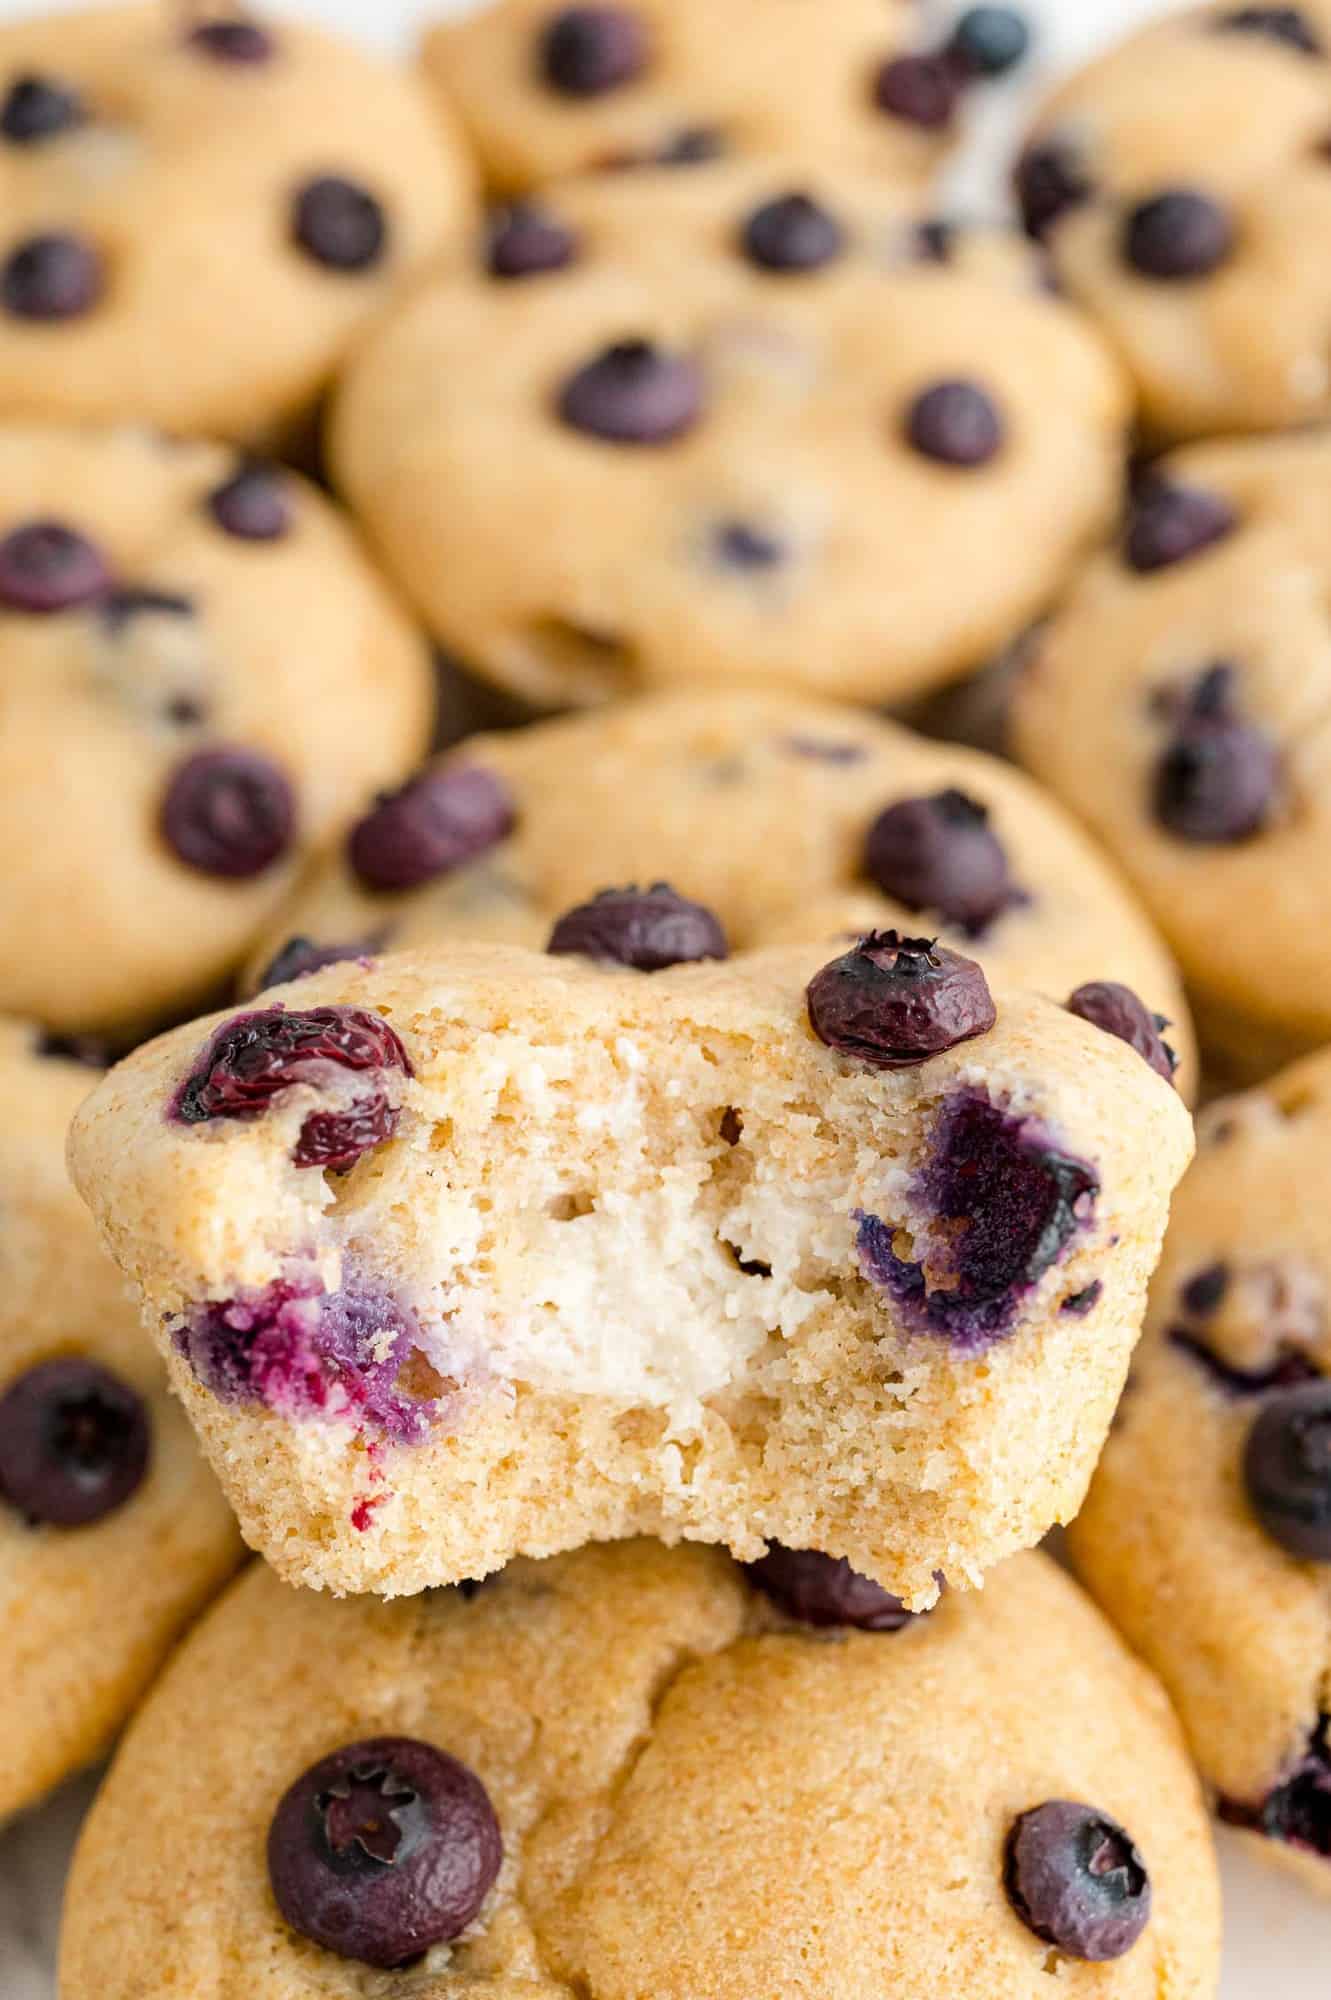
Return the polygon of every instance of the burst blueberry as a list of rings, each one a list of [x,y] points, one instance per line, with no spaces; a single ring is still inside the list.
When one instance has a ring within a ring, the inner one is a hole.
[[[808,1018],[817,1037],[833,1049],[879,1068],[915,1067],[963,1041],[985,1033],[995,1024],[996,1010],[980,965],[924,938],[907,938],[891,930],[869,935],[814,976],[807,989]]]

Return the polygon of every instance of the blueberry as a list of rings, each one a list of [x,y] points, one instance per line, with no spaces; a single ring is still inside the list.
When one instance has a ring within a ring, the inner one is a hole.
[[[814,1551],[789,1549],[774,1542],[763,1557],[744,1566],[751,1581],[788,1616],[815,1627],[849,1626],[868,1631],[895,1632],[914,1621],[901,1600],[853,1569],[847,1561]]]
[[[989,1031],[997,1015],[983,972],[977,964],[922,938],[905,938],[891,930],[869,935],[814,976],[807,989],[808,1014],[813,1031],[828,1047],[877,1067],[896,1069],[916,1066],[963,1041]]]
[[[978,384],[962,379],[940,381],[919,394],[911,404],[905,418],[904,433],[912,448],[927,459],[958,468],[973,469],[992,461],[1004,443],[1004,422],[992,398]]]
[[[12,317],[45,322],[62,321],[83,316],[97,304],[105,290],[105,272],[102,257],[95,247],[72,232],[54,232],[28,237],[12,250],[0,271],[0,301]]]
[[[371,947],[368,941],[321,945],[303,936],[291,936],[265,968],[257,984],[260,991],[308,976],[333,964],[358,960],[370,954]]]
[[[268,1831],[267,1856],[270,1884],[282,1915],[295,1932],[341,1957],[389,1970],[405,1965],[434,1946],[457,1937],[477,1917],[504,1858],[500,1828],[485,1787],[465,1765],[430,1744],[407,1738],[384,1737],[345,1745],[314,1764],[283,1794]]]
[[[1234,844],[1259,834],[1268,820],[1279,789],[1280,763],[1276,747],[1263,732],[1234,713],[1217,716],[1196,713],[1182,717],[1156,765],[1153,783],[1153,811],[1158,824],[1179,839],[1198,844]]]
[[[56,520],[37,520],[21,524],[0,540],[0,607],[36,616],[65,611],[101,598],[111,585],[111,571],[99,548],[86,537]]]
[[[324,268],[344,273],[360,273],[380,263],[388,250],[389,230],[381,202],[363,186],[342,177],[329,175],[313,179],[298,191],[293,205],[291,225],[293,241]]]
[[[710,910],[681,896],[667,884],[659,882],[644,890],[632,885],[622,889],[608,889],[563,914],[555,923],[546,949],[552,954],[585,956],[597,962],[619,964],[644,972],[655,972],[676,964],[726,958],[728,949],[723,929]]]
[[[241,18],[219,18],[199,22],[189,30],[186,39],[189,46],[218,61],[238,65],[249,65],[267,62],[276,51],[272,36],[257,22]]]
[[[0,1497],[33,1524],[69,1529],[95,1524],[122,1506],[139,1487],[147,1471],[151,1450],[151,1431],[146,1407],[137,1392],[110,1371],[84,1358],[64,1357],[37,1364],[11,1383],[0,1398]]]
[[[698,365],[685,355],[671,354],[648,341],[635,339],[617,342],[574,372],[565,382],[557,398],[560,419],[572,429],[618,445],[664,445],[690,431],[701,414],[704,401],[704,384]]]
[[[188,1312],[174,1333],[174,1344],[205,1388],[224,1403],[260,1405],[292,1422],[352,1418],[365,1433],[408,1447],[425,1441],[439,1412],[438,1404],[410,1391],[404,1373],[424,1343],[419,1321],[390,1294],[350,1273],[339,1291],[324,1294],[316,1281],[280,1280],[259,1291],[201,1305]]]
[[[741,246],[749,261],[763,270],[780,273],[795,273],[816,270],[837,259],[845,246],[845,234],[838,220],[807,193],[791,192],[762,204],[749,215],[741,231]]]
[[[976,1090],[966,1088],[947,1099],[930,1133],[926,1158],[907,1188],[911,1231],[920,1261],[907,1261],[897,1253],[898,1230],[874,1214],[858,1213],[857,1254],[864,1277],[891,1295],[907,1328],[947,1340],[958,1353],[978,1354],[1011,1331],[1021,1300],[1059,1259],[1074,1236],[1091,1221],[1099,1184],[1092,1166],[1066,1153],[1037,1121],[1014,1116]]]
[[[1292,6],[1252,6],[1240,6],[1220,16],[1213,24],[1216,31],[1247,33],[1268,37],[1303,55],[1317,56],[1324,52],[1319,36],[1302,10]]]
[[[15,146],[39,144],[76,128],[84,122],[86,113],[78,92],[55,79],[33,74],[24,74],[14,80],[0,107],[0,136]]]
[[[1113,980],[1083,983],[1066,1002],[1069,1011],[1132,1047],[1156,1073],[1171,1082],[1177,1066],[1177,1057],[1161,1032],[1168,1025],[1164,1018],[1151,1012],[1129,987]]]
[[[200,752],[179,765],[168,782],[158,819],[163,839],[182,863],[201,873],[225,879],[246,880],[266,871],[286,853],[295,835],[295,806],[291,787],[284,773],[266,756],[247,749],[225,747]]]
[[[1027,234],[1042,242],[1060,219],[1090,201],[1095,190],[1085,165],[1070,140],[1056,137],[1030,146],[1020,156],[1014,174],[1015,192]]]
[[[986,78],[1002,75],[1017,66],[1027,54],[1031,38],[1028,23],[1021,13],[1009,7],[981,4],[970,9],[958,20],[948,40],[947,53],[967,73]]]
[[[560,94],[577,98],[598,97],[636,80],[648,67],[652,54],[650,34],[642,17],[627,7],[603,5],[570,7],[557,12],[545,24],[538,44],[538,64],[545,83]]]
[[[1121,247],[1126,261],[1141,275],[1162,281],[1191,280],[1210,275],[1228,259],[1234,247],[1234,229],[1228,214],[1215,200],[1195,190],[1183,188],[1164,191],[1132,207],[1125,220]]]
[[[1124,538],[1124,555],[1129,567],[1140,573],[1149,573],[1191,558],[1226,538],[1239,526],[1233,507],[1222,496],[1200,489],[1150,479],[1137,493],[1129,517]]]
[[[1014,1912],[1031,1931],[1065,1955],[1081,1961],[1102,1962],[1117,1959],[1130,1950],[1146,1928],[1151,1912],[1151,1888],[1146,1866],[1129,1833],[1110,1816],[1090,1806],[1063,1800],[1050,1800],[1020,1815],[1011,1826],[1005,1849],[1005,1888]]]
[[[545,208],[533,202],[520,202],[500,209],[492,216],[487,241],[487,267],[491,276],[501,279],[516,279],[563,269],[575,261],[578,245],[574,232]]]
[[[395,1031],[382,1018],[348,1006],[325,1006],[303,1011],[274,1008],[235,1017],[216,1030],[199,1063],[177,1092],[172,1111],[180,1122],[192,1125],[223,1118],[248,1121],[263,1117],[278,1097],[296,1084],[322,1085],[330,1066],[353,1073],[412,1075],[411,1064]],[[397,1126],[397,1111],[379,1087],[337,1112],[311,1112],[305,1119],[292,1157],[295,1165],[345,1171],[368,1149],[388,1138]]]
[[[866,835],[864,858],[865,871],[883,892],[913,911],[926,911],[978,935],[1014,900],[1006,855],[990,825],[987,809],[957,788],[948,788],[936,794],[897,801],[878,815]]]
[[[786,548],[779,536],[758,525],[738,518],[720,523],[712,540],[717,558],[724,568],[744,572],[767,571],[780,567],[786,559]]]
[[[507,837],[516,822],[512,801],[503,781],[482,766],[456,763],[420,772],[397,791],[382,795],[351,832],[348,851],[352,868],[363,885],[377,891],[399,890],[418,886],[479,857]]]
[[[1301,1756],[1257,1808],[1222,1797],[1217,1805],[1221,1820],[1331,1860],[1331,1717],[1322,1714]]]
[[[1254,1512],[1268,1535],[1291,1554],[1309,1562],[1331,1563],[1331,1382],[1319,1380],[1275,1392],[1266,1401],[1249,1432],[1243,1462],[1245,1485]]]
[[[1183,1306],[1189,1315],[1206,1318],[1217,1311],[1225,1298],[1230,1282],[1230,1271],[1226,1264],[1218,1262],[1204,1268],[1185,1283],[1181,1292]]]
[[[230,476],[208,494],[206,504],[216,524],[224,533],[241,540],[266,542],[283,538],[292,527],[293,511],[289,484],[280,469],[264,461],[251,459],[243,462]]]
[[[873,82],[873,99],[878,109],[884,114],[926,130],[940,130],[953,121],[961,93],[962,80],[955,66],[939,55],[909,54],[889,59],[878,69]]]

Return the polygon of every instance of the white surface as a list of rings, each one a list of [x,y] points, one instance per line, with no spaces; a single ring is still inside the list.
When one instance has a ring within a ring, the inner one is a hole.
[[[1226,1891],[1226,1962],[1221,2000],[1316,2000],[1326,1988],[1331,1957],[1331,1900],[1323,1905],[1249,1853],[1247,1844],[1222,1831],[1220,1844]],[[54,1947],[63,1864],[92,1787],[85,1781],[0,1838],[0,2000],[52,2000]],[[1057,68],[1082,58],[1094,45],[1162,9],[1162,0],[1027,0],[1026,10],[1039,26],[1038,55],[1014,89],[993,92],[976,115],[973,145],[953,177],[951,207],[957,211],[993,209],[999,184],[993,165],[1009,151],[1023,98],[1038,91]],[[399,45],[415,26],[459,0],[273,0],[274,8],[326,21],[388,47]],[[37,0],[0,0],[0,18],[30,11]],[[949,19],[961,6],[925,0],[928,13]],[[97,1995],[70,1995],[66,2000],[99,2000]]]

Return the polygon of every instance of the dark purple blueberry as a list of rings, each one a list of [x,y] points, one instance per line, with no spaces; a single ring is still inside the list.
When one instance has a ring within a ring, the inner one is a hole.
[[[0,540],[0,606],[18,612],[39,615],[62,612],[100,598],[111,586],[111,572],[99,548],[83,535],[55,520],[36,520],[19,525]]]
[[[1127,1831],[1107,1814],[1085,1804],[1052,1799],[1017,1817],[1006,1841],[1004,1879],[1009,1902],[1028,1930],[1069,1957],[1088,1962],[1110,1961],[1125,1955],[1143,1934],[1151,1915],[1151,1887],[1145,1863]]]
[[[1069,140],[1055,137],[1027,148],[1020,156],[1014,174],[1014,187],[1026,231],[1033,238],[1042,242],[1056,223],[1067,214],[1089,203],[1095,190],[1082,158]]]
[[[313,1764],[286,1792],[272,1817],[267,1844],[268,1875],[278,1907],[292,1930],[339,1956],[384,1969],[399,1968],[459,1934],[477,1917],[504,1859],[502,1836],[489,1796],[477,1776],[456,1759],[420,1740],[386,1737],[346,1745]]]
[[[1230,535],[1239,524],[1231,504],[1219,494],[1151,479],[1139,489],[1128,519],[1123,550],[1128,566],[1140,573],[1149,573],[1191,558]]]
[[[1323,53],[1322,42],[1302,9],[1291,6],[1254,6],[1238,7],[1220,16],[1213,24],[1216,31],[1246,33],[1265,36],[1303,54],[1315,56]]]
[[[483,766],[456,763],[423,771],[395,792],[384,794],[351,831],[348,850],[351,866],[362,884],[373,890],[388,891],[416,887],[479,857],[507,837],[516,822],[513,804],[505,784]]]
[[[1234,229],[1228,214],[1216,201],[1194,189],[1169,189],[1135,205],[1124,219],[1121,253],[1132,268],[1145,277],[1163,281],[1193,280],[1210,275],[1226,261],[1234,248]]]
[[[419,1322],[388,1293],[351,1278],[338,1293],[325,1294],[315,1282],[278,1281],[259,1292],[201,1305],[175,1331],[174,1342],[200,1382],[221,1402],[260,1405],[293,1422],[352,1420],[369,1435],[408,1447],[425,1441],[439,1413],[439,1404],[406,1386],[423,1347]]]
[[[880,112],[926,130],[938,130],[951,124],[961,95],[963,80],[956,69],[944,56],[922,53],[892,57],[879,68],[873,81],[873,99]]]
[[[335,175],[316,177],[299,190],[292,204],[292,239],[317,262],[327,269],[348,273],[359,273],[379,264],[387,251],[389,231],[383,208],[375,196],[359,184]]]
[[[680,895],[667,884],[659,882],[644,890],[633,885],[620,889],[606,889],[562,915],[554,925],[546,950],[552,954],[584,956],[601,963],[616,963],[644,972],[660,971],[672,965],[727,957],[728,947],[723,929],[711,910]]]
[[[70,1061],[95,1070],[106,1070],[114,1060],[109,1045],[95,1036],[79,1034],[58,1034],[46,1031],[39,1036],[36,1053],[43,1058]]]
[[[921,1261],[908,1263],[896,1253],[897,1223],[859,1212],[857,1251],[863,1275],[892,1296],[906,1326],[921,1333],[945,1337],[959,1353],[979,1353],[1011,1330],[1021,1299],[1058,1260],[1075,1234],[1091,1222],[1099,1183],[1092,1166],[1061,1151],[1053,1135],[1035,1120],[1014,1117],[976,1090],[958,1092],[945,1105],[930,1134],[925,1164],[912,1178],[907,1193],[908,1225]]]
[[[977,384],[961,379],[940,381],[918,395],[911,404],[905,418],[904,433],[910,446],[921,455],[940,464],[969,469],[984,465],[995,457],[1004,443],[1004,423],[992,398]]]
[[[1205,1318],[1217,1311],[1226,1296],[1230,1281],[1229,1267],[1222,1262],[1217,1262],[1197,1273],[1182,1286],[1180,1297],[1185,1310],[1190,1316]]]
[[[947,788],[934,795],[900,800],[884,809],[869,827],[864,850],[864,870],[883,892],[913,910],[934,912],[942,919],[978,935],[1013,901],[1014,893],[1004,849],[990,827],[988,809],[958,789]]]
[[[55,79],[33,74],[25,74],[15,78],[0,108],[0,135],[10,143],[18,145],[39,144],[80,126],[87,114],[77,91]]]
[[[651,37],[644,19],[628,7],[603,5],[571,7],[558,11],[544,24],[538,46],[538,66],[545,83],[562,95],[580,98],[601,96],[634,81],[648,68],[652,55]]]
[[[865,1631],[896,1632],[913,1621],[900,1599],[854,1569],[845,1561],[815,1551],[793,1550],[774,1542],[763,1557],[744,1566],[751,1582],[789,1616],[814,1627],[851,1626]]]
[[[223,532],[238,539],[265,542],[280,539],[290,531],[294,518],[289,482],[279,468],[260,459],[243,462],[227,479],[208,494],[206,504],[213,519]]]
[[[980,4],[967,10],[956,23],[948,40],[946,54],[968,75],[990,78],[1004,74],[1018,65],[1026,57],[1031,41],[1030,28],[1024,16],[1012,7]]]
[[[1166,1081],[1172,1081],[1177,1065],[1178,1058],[1161,1033],[1168,1024],[1165,1018],[1149,1011],[1130,987],[1115,981],[1096,981],[1084,984],[1074,991],[1067,1002],[1068,1011],[1129,1045]]]
[[[1093,1280],[1090,1284],[1065,1298],[1060,1305],[1060,1312],[1075,1317],[1083,1317],[1089,1314],[1098,1303],[1103,1294],[1103,1283],[1099,1280]]]
[[[497,210],[491,218],[487,242],[487,267],[491,276],[501,279],[516,279],[563,269],[575,260],[579,246],[574,231],[545,208],[533,202],[519,202]]]
[[[1303,1754],[1262,1803],[1256,1807],[1222,1797],[1218,1803],[1219,1816],[1226,1822],[1331,1860],[1331,1718],[1324,1714],[1319,1720]]]
[[[395,1031],[381,1017],[348,1006],[327,1006],[301,1011],[272,1008],[235,1017],[216,1031],[199,1064],[178,1091],[172,1114],[184,1124],[197,1124],[220,1118],[251,1120],[264,1116],[279,1095],[299,1083],[318,1087],[328,1081],[330,1068],[356,1073],[412,1075],[411,1064]],[[380,1087],[336,1112],[312,1112],[305,1118],[292,1158],[295,1165],[345,1171],[368,1150],[389,1138],[396,1128],[398,1112]]]
[[[703,410],[704,382],[696,362],[684,355],[669,353],[646,340],[627,340],[612,345],[567,378],[556,400],[560,419],[571,428],[618,445],[662,445],[677,439],[693,427]]]
[[[962,1042],[989,1031],[997,1015],[983,971],[976,963],[922,938],[903,938],[894,930],[866,935],[853,949],[818,972],[807,988],[808,1014],[814,1032],[828,1047],[877,1067],[896,1069],[916,1066]]]
[[[96,306],[105,288],[105,269],[97,248],[70,232],[54,232],[28,237],[11,251],[0,272],[0,298],[12,317],[41,321],[61,321],[82,316]]]
[[[845,246],[845,233],[838,219],[806,193],[793,191],[762,204],[747,217],[741,232],[741,246],[748,260],[764,270],[781,273],[804,272],[818,269],[837,259]]]
[[[1182,717],[1156,765],[1153,783],[1153,811],[1158,824],[1176,837],[1192,843],[1229,844],[1245,841],[1260,832],[1268,819],[1278,791],[1281,763],[1275,746],[1263,731],[1234,714],[1213,717],[1203,713]]]
[[[242,65],[260,64],[269,60],[276,50],[272,35],[257,22],[241,18],[219,18],[199,22],[190,29],[186,38],[188,45],[205,55],[221,62]]]
[[[142,1484],[151,1455],[151,1429],[145,1405],[136,1391],[109,1370],[83,1358],[63,1357],[35,1365],[11,1383],[0,1398],[0,1497],[35,1525],[72,1529],[94,1524],[122,1506]]]
[[[133,621],[144,616],[156,615],[177,618],[188,618],[194,614],[195,603],[188,595],[139,586],[129,586],[110,589],[98,602],[98,615],[112,636],[120,636]]]
[[[721,523],[715,531],[713,545],[718,559],[724,567],[739,571],[765,571],[780,567],[786,559],[786,545],[777,535],[753,523],[737,519]]]
[[[1266,1534],[1294,1556],[1318,1563],[1331,1563],[1331,1382],[1320,1380],[1274,1392],[1263,1406],[1249,1432],[1244,1455],[1244,1477],[1250,1503]]]
[[[297,935],[288,939],[265,969],[258,982],[258,990],[263,990],[308,976],[333,964],[360,960],[370,954],[371,947],[367,941],[320,945],[305,936]]]
[[[196,753],[178,766],[168,783],[158,817],[162,837],[180,861],[203,874],[234,880],[249,879],[265,871],[288,851],[295,833],[295,805],[290,783],[277,765],[263,754],[241,748],[219,748]]]

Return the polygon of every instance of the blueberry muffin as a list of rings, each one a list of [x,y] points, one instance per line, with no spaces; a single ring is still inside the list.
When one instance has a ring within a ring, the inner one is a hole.
[[[1331,244],[1331,4],[1317,0],[1290,7],[1215,2],[1155,22],[1063,85],[1041,112],[1017,167],[1017,190],[1030,230],[1046,241],[1067,292],[1093,312],[1135,377],[1148,427],[1165,437],[1282,427],[1331,416],[1331,288],[1326,251]]]
[[[224,1582],[242,1553],[234,1522],[196,1447],[113,1264],[105,1256],[66,1175],[63,1144],[69,1119],[95,1077],[86,1047],[71,1052],[27,1025],[0,1017],[0,1085],[6,1112],[0,1128],[0,1676],[5,1692],[5,1754],[0,1763],[0,1820],[31,1804],[102,1752],[143,1694],[181,1630]]]
[[[1120,543],[1093,560],[1051,623],[1016,686],[1012,717],[1014,746],[1031,771],[1085,821],[1132,878],[1177,956],[1193,995],[1203,1039],[1242,1081],[1331,1038],[1331,1001],[1324,940],[1331,897],[1325,864],[1331,827],[1331,619],[1331,433],[1291,438],[1195,446],[1159,461],[1136,491]]]
[[[1324,1894],[1331,1890],[1331,1241],[1318,1179],[1331,1135],[1331,1053],[1324,1050],[1247,1094],[1215,1102],[1200,1121],[1198,1159],[1179,1190],[1159,1272],[1153,1281],[1146,1333],[1113,1434],[1069,1544],[1079,1570],[1129,1640],[1165,1680],[1224,1820],[1255,1835]]]
[[[100,432],[17,425],[0,428],[0,845],[12,861],[0,880],[0,1006],[64,1031],[104,1031],[120,1037],[216,993],[305,866],[340,836],[368,786],[400,778],[418,758],[429,735],[433,690],[429,654],[335,510],[297,477],[217,445],[186,444],[127,429]]]
[[[310,410],[354,337],[456,234],[470,212],[470,170],[462,146],[418,82],[358,48],[290,20],[271,24],[245,9],[133,4],[5,22],[0,38],[0,413],[73,420],[138,418],[173,428],[208,431],[253,445],[280,437]]]
[[[925,938],[875,933],[814,973],[808,948],[722,962],[726,940],[713,912],[660,886],[601,895],[561,917],[545,954],[469,943],[313,972],[242,1011],[191,1024],[137,1052],[93,1095],[71,1139],[75,1177],[127,1276],[251,1541],[293,1582],[394,1594],[484,1574],[509,1559],[639,1532],[714,1541],[756,1557],[768,1537],[846,1557],[917,1608],[935,1598],[939,1571],[961,1585],[1077,1507],[1119,1392],[1191,1130],[1149,1013],[1123,989],[1075,996],[1071,1008],[1015,992],[993,996],[977,963]]]
[[[732,948],[805,941],[824,946],[873,929],[926,929],[980,961],[999,983],[1026,985],[1060,1000],[1087,980],[1118,979],[1167,1017],[1186,1095],[1196,1076],[1190,1028],[1176,973],[1148,922],[1076,824],[1010,766],[976,752],[926,741],[860,710],[775,694],[707,692],[646,696],[591,713],[472,739],[369,807],[340,848],[277,915],[254,955],[247,986],[252,992],[333,959],[473,938],[543,948],[559,913],[614,880],[665,881],[716,911]]]
[[[539,707],[584,705],[660,686],[737,681],[874,701],[896,700],[964,675],[1038,615],[1118,504],[1126,384],[1102,343],[1070,306],[1037,288],[1029,259],[913,222],[895,197],[787,159],[711,167],[683,180],[658,172],[563,188],[500,213],[481,252],[421,289],[359,348],[333,407],[328,448],[334,475],[442,646],[478,677]]]
[[[937,162],[955,132],[960,104],[970,84],[1011,64],[1023,52],[1009,22],[1001,41],[965,32],[927,41],[910,0],[840,0],[832,11],[814,0],[632,0],[627,4],[560,6],[556,0],[501,0],[480,13],[440,23],[426,38],[423,62],[443,102],[460,117],[492,188],[511,194],[577,172],[633,169],[661,163],[682,171],[726,157],[794,146],[814,157],[838,159],[897,182],[919,182]]]
[[[191,1638],[134,1728],[86,1825],[66,1903],[60,1992],[109,2000],[243,2000],[261,1972],[264,2000],[350,1999],[405,1988],[443,2000],[656,2000],[715,1992],[739,2000],[852,2000],[874,1991],[919,2000],[947,1991],[976,2000],[1042,2000],[1051,1985],[1087,2000],[1210,2000],[1216,1991],[1219,1911],[1206,1817],[1164,1695],[1067,1578],[1037,1554],[1006,1563],[982,1595],[949,1595],[919,1619],[842,1564],[782,1550],[745,1573],[719,1552],[634,1543],[510,1566],[486,1584],[388,1604],[295,1593],[257,1565]]]

